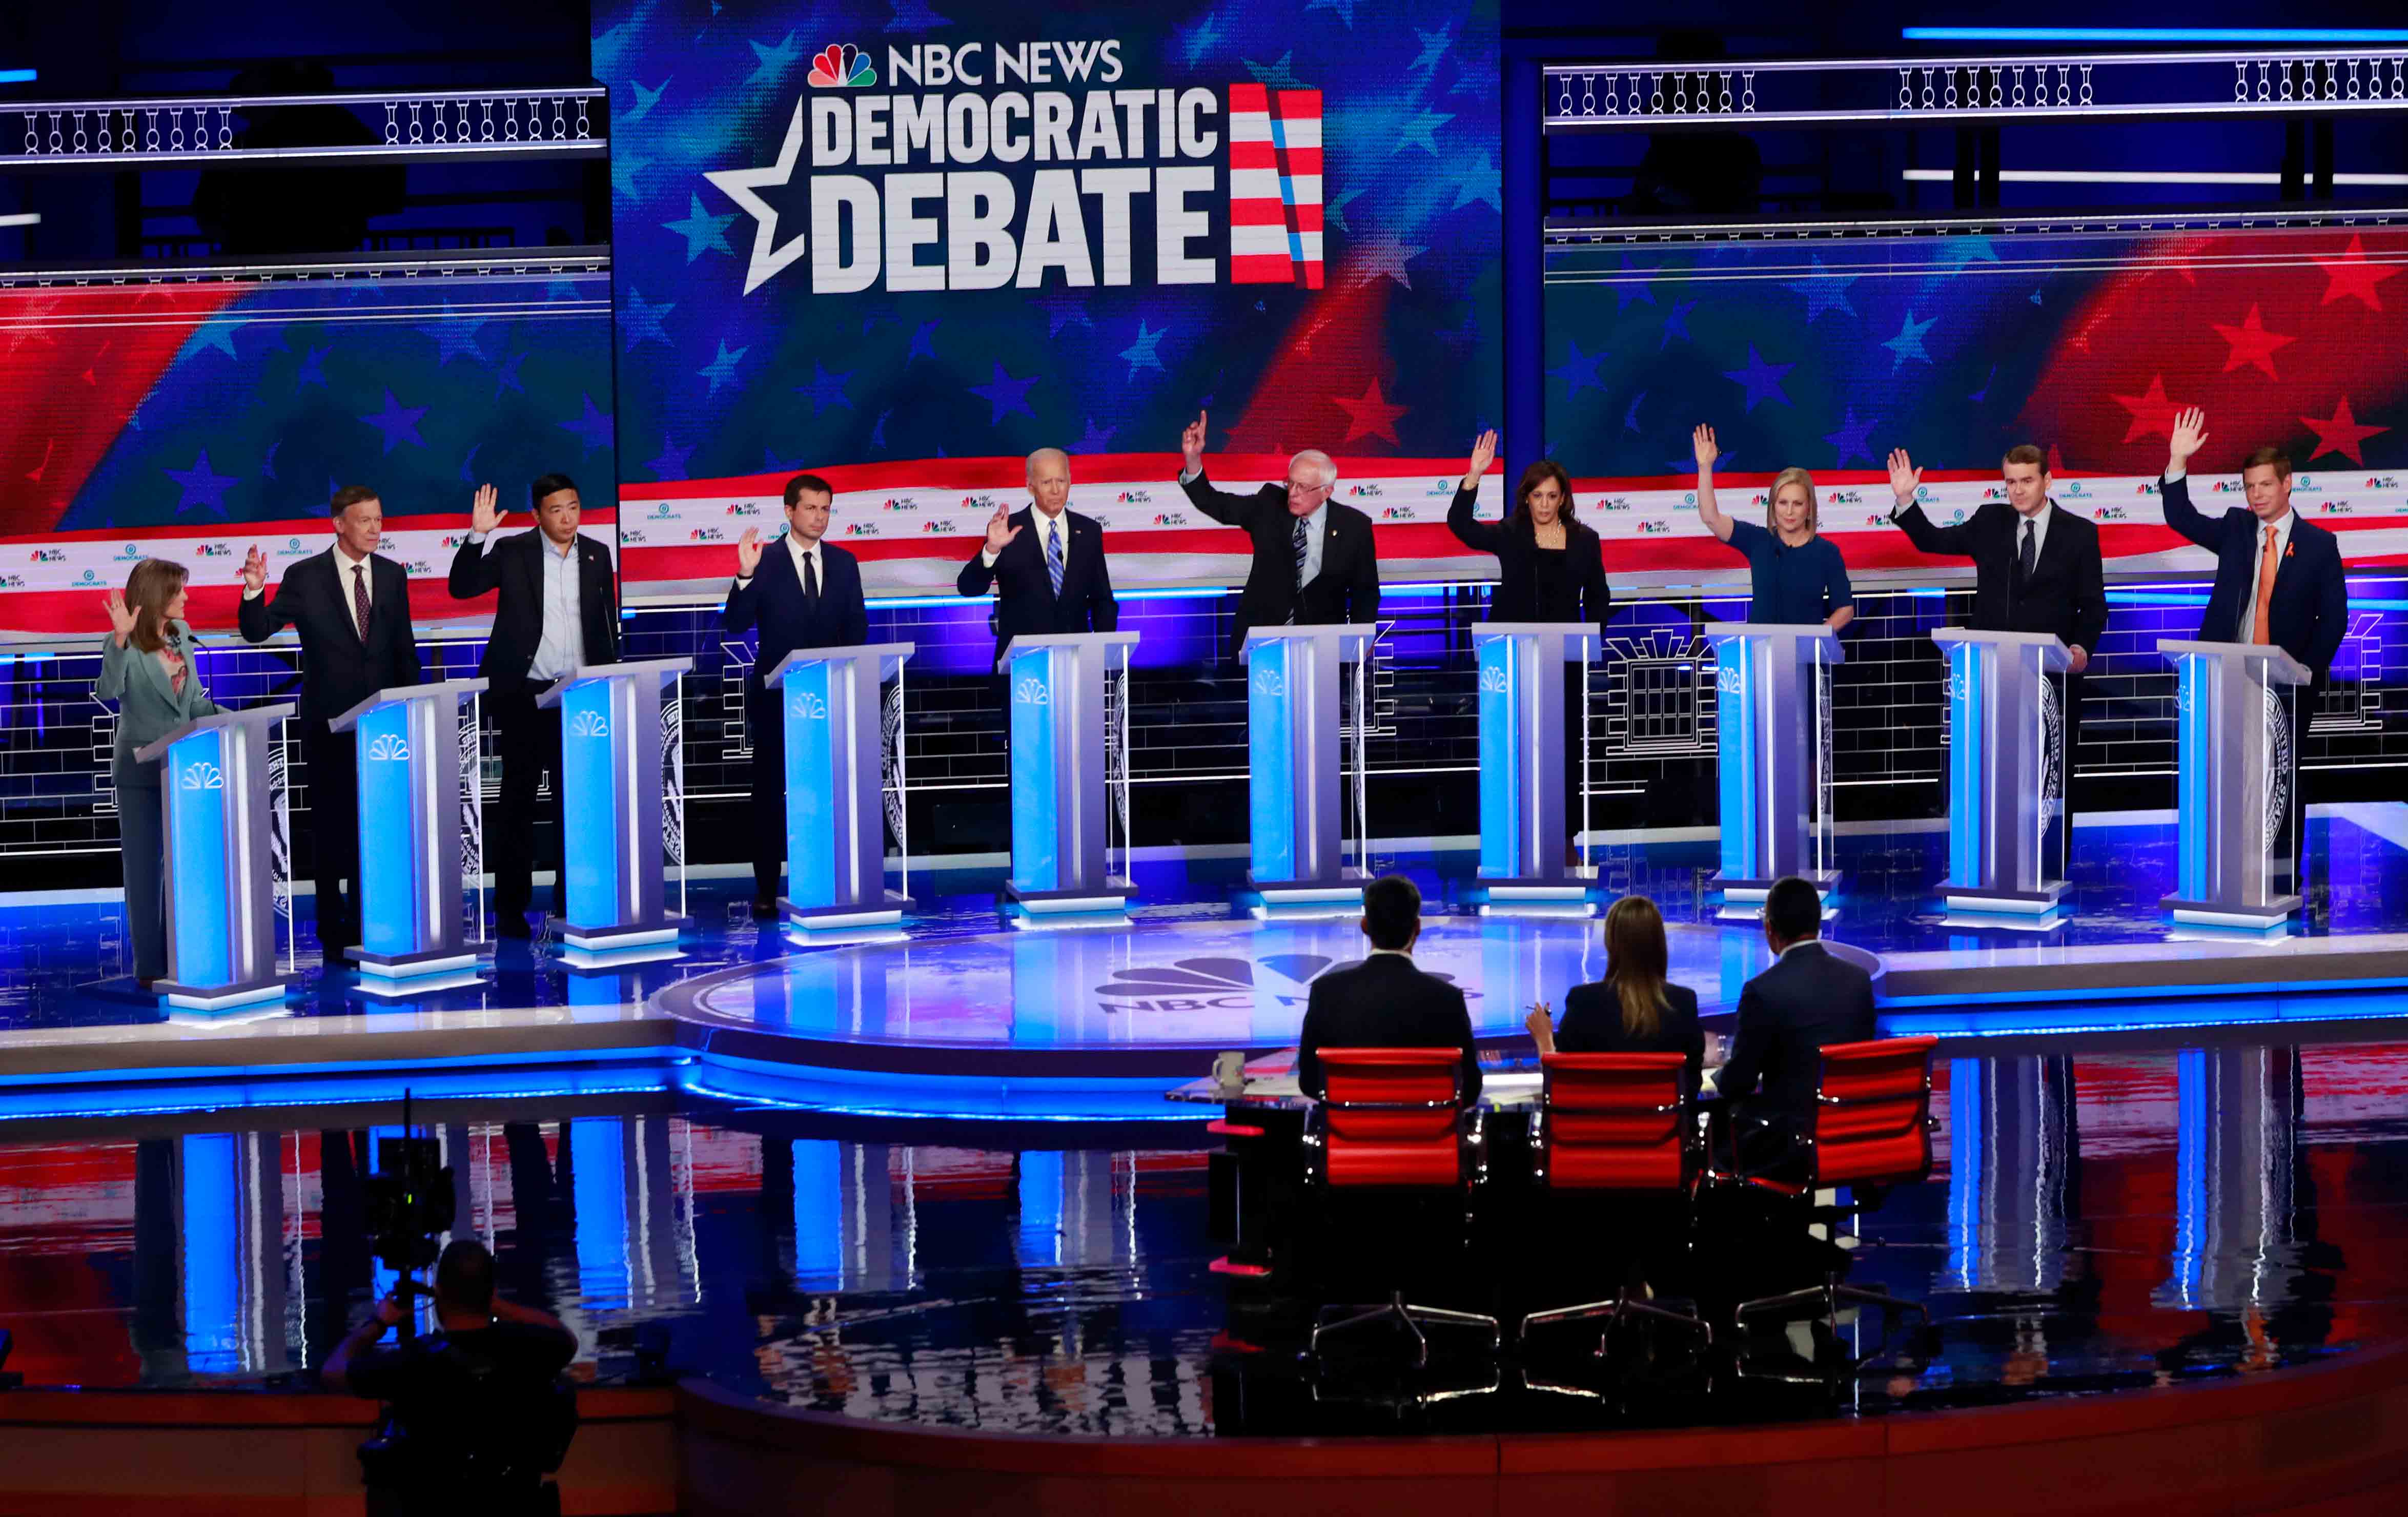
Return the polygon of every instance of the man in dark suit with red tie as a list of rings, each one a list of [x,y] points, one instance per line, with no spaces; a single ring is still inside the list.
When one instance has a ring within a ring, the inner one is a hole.
[[[2165,522],[2187,540],[2218,554],[2217,572],[2198,636],[2201,640],[2265,644],[2280,647],[2309,670],[2316,685],[2324,681],[2348,626],[2347,591],[2342,555],[2334,534],[2299,517],[2290,505],[2292,467],[2288,456],[2271,445],[2253,451],[2243,465],[2243,482],[2248,503],[2210,518],[2191,505],[2186,479],[2186,462],[2205,441],[2203,410],[2194,408],[2178,414],[2171,438],[2169,463],[2160,483]]]
[[[752,813],[755,894],[752,912],[755,921],[774,921],[787,839],[783,702],[765,679],[796,650],[859,646],[868,641],[866,603],[858,562],[849,551],[822,541],[829,524],[833,494],[831,483],[816,474],[800,474],[788,481],[782,494],[788,528],[781,541],[765,553],[758,529],[746,529],[737,545],[738,573],[722,617],[730,633],[758,627],[757,652],[744,681],[748,730],[752,739]]]
[[[1071,480],[1068,456],[1058,449],[1041,449],[1028,456],[1026,469],[1030,505],[1008,515],[1000,506],[987,523],[984,541],[957,577],[957,592],[966,596],[984,596],[993,586],[997,597],[992,619],[997,662],[1014,637],[1117,631],[1117,607],[1097,521],[1066,509]]]
[[[1236,610],[1231,654],[1236,657],[1250,628],[1285,624],[1363,624],[1377,621],[1381,594],[1372,524],[1365,513],[1332,501],[1337,468],[1327,455],[1313,450],[1297,453],[1290,461],[1284,484],[1266,484],[1250,496],[1215,490],[1205,476],[1206,416],[1201,414],[1182,434],[1183,470],[1179,479],[1191,503],[1213,520],[1246,531],[1253,544],[1253,562]]]

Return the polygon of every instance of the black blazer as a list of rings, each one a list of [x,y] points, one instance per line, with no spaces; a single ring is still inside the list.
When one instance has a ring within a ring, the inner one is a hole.
[[[1483,522],[1475,517],[1477,491],[1458,488],[1446,518],[1449,530],[1467,546],[1499,557],[1500,581],[1491,599],[1487,620],[1498,622],[1531,622],[1543,620],[1538,601],[1535,568],[1541,551],[1535,539],[1535,523],[1526,510],[1515,509],[1500,522]],[[1566,518],[1564,553],[1579,600],[1578,614],[1563,620],[1595,621],[1602,635],[1611,612],[1611,594],[1602,565],[1599,535],[1578,521]]]
[[[490,681],[527,680],[542,634],[546,540],[538,528],[480,543],[463,541],[450,569],[448,590],[454,599],[465,600],[500,590],[493,625],[478,671]],[[619,661],[619,623],[615,581],[607,550],[582,534],[577,537],[579,606],[584,665],[607,665]]]
[[[1461,1052],[1461,1093],[1467,1105],[1481,1093],[1481,1075],[1465,995],[1460,987],[1418,969],[1407,955],[1376,952],[1359,963],[1329,970],[1312,980],[1296,1066],[1301,1090],[1318,1098],[1326,1090],[1318,1051],[1322,1048],[1459,1048]]]
[[[2049,633],[2095,655],[2109,620],[2097,524],[2053,506],[2032,575],[2027,580],[2020,571],[2019,543],[2022,517],[2008,504],[1992,500],[1982,505],[1967,522],[1942,527],[1930,522],[1919,505],[1912,503],[1892,517],[1916,549],[1927,553],[1972,558],[1976,570],[1976,593],[1970,626],[1972,630]]]
[[[1694,1091],[1702,1068],[1704,1043],[1694,990],[1669,982],[1664,989],[1669,1006],[1653,1038],[1633,1038],[1625,1032],[1619,996],[1606,981],[1577,985],[1566,995],[1564,1010],[1555,1032],[1555,1048],[1562,1052],[1680,1052],[1687,1054],[1686,1075]]]
[[[293,625],[299,633],[302,681],[297,712],[306,721],[323,723],[382,689],[424,682],[410,616],[407,573],[398,562],[380,555],[370,555],[370,622],[366,641],[358,634],[350,589],[337,570],[337,551],[330,549],[291,564],[273,594],[243,598],[238,608],[238,627],[246,642],[262,643],[282,626]]]
[[[2269,628],[2272,641],[2309,669],[2318,685],[2322,684],[2348,626],[2347,593],[2343,562],[2335,535],[2296,514],[2271,595]],[[2186,479],[2160,481],[2165,522],[2187,540],[2218,553],[2218,568],[2198,636],[2207,641],[2247,641],[2253,629],[2242,623],[2253,589],[2261,523],[2246,507],[2234,507],[2211,519],[2190,504]]]
[[[760,695],[767,675],[796,650],[859,646],[868,641],[866,605],[857,560],[849,551],[823,540],[818,546],[825,576],[817,600],[808,599],[790,549],[782,537],[767,544],[751,581],[733,586],[723,611],[723,624],[732,633],[758,627],[757,653],[743,684],[748,699]]]
[[[1818,943],[1795,947],[1743,987],[1729,1057],[1716,1076],[1716,1092],[1725,1101],[1754,1095],[1746,1109],[1799,1134],[1811,1129],[1820,1075],[1819,1051],[1826,1045],[1870,1040],[1877,1035],[1876,1016],[1870,978],[1865,970],[1832,954]]]
[[[1117,607],[1101,542],[1101,526],[1093,519],[1066,509],[1064,516],[1068,535],[1061,595],[1054,596],[1042,546],[1043,537],[1032,504],[1010,515],[1010,523],[1024,530],[1002,549],[991,569],[983,561],[983,537],[957,579],[957,593],[967,596],[984,595],[992,584],[999,594],[989,623],[996,637],[996,660],[1000,661],[1007,644],[1018,636],[1117,631]]]
[[[1367,623],[1376,620],[1380,603],[1380,584],[1371,522],[1364,513],[1332,501],[1326,503],[1320,572],[1298,597],[1295,586],[1294,521],[1283,486],[1268,483],[1251,496],[1218,492],[1201,471],[1182,486],[1190,501],[1212,520],[1245,530],[1253,541],[1253,562],[1237,608],[1231,648],[1233,658],[1241,649],[1250,627],[1286,624],[1292,608],[1296,624]]]

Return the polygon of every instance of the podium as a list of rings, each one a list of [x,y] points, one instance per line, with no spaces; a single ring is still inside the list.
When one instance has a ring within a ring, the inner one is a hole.
[[[1249,669],[1250,885],[1267,903],[1357,900],[1365,879],[1364,870],[1343,866],[1341,852],[1340,666],[1363,662],[1378,631],[1372,624],[1262,626],[1248,630],[1240,657]]]
[[[270,852],[269,751],[276,724],[295,708],[288,704],[216,714],[183,724],[134,753],[138,762],[160,762],[168,974],[152,987],[171,1006],[212,1011],[281,997],[292,977],[277,972]]]
[[[779,902],[783,922],[806,928],[837,928],[896,923],[912,905],[906,894],[885,889],[882,686],[916,651],[910,643],[794,651],[767,674],[765,683],[781,691],[784,743],[788,894]]]
[[[1942,891],[1949,908],[2039,917],[2057,908],[2069,887],[2063,879],[2066,766],[2064,724],[2057,689],[2047,677],[2065,672],[2070,661],[2065,644],[2051,634],[1947,629],[1930,634],[1947,659],[1950,722],[1949,790],[1950,875]]]
[[[1596,653],[1599,635],[1595,623],[1487,623],[1471,628],[1478,670],[1479,773],[1481,851],[1477,889],[1493,901],[1584,899],[1589,887],[1564,860],[1566,837],[1563,711],[1567,659],[1584,666]]]
[[[1832,850],[1830,710],[1824,672],[1844,661],[1838,637],[1826,623],[1730,623],[1705,630],[1715,654],[1721,874],[1713,881],[1729,901],[1762,901],[1775,881],[1789,876],[1804,877],[1828,894],[1840,881]]]
[[[2311,681],[2310,672],[2278,646],[2166,639],[2157,645],[2178,674],[2178,880],[2176,892],[2160,902],[2178,923],[2268,928],[2297,911],[2300,845],[2296,756],[2297,701],[2284,692]]]
[[[431,987],[435,978],[451,984],[478,961],[477,952],[465,941],[460,837],[462,767],[458,704],[487,688],[485,680],[473,679],[383,689],[332,720],[330,728],[356,734],[360,847],[358,889],[362,943],[349,952],[361,972],[361,987],[374,994],[406,994]]]
[[[555,681],[537,698],[538,708],[558,708],[563,729],[559,803],[566,900],[562,941],[569,960],[675,942],[684,919],[664,911],[661,691],[693,666],[691,659],[667,659],[588,666]]]
[[[1012,866],[1005,894],[1032,913],[1122,909],[1134,890],[1128,880],[1109,877],[1106,863],[1109,809],[1106,675],[1115,661],[1125,671],[1128,649],[1140,639],[1136,632],[1018,636],[1008,645],[996,667],[1006,678],[1010,707]]]

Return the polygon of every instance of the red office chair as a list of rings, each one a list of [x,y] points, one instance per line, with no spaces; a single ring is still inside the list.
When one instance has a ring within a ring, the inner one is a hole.
[[[1320,1051],[1326,1093],[1308,1116],[1303,1142],[1308,1181],[1328,1200],[1342,1195],[1451,1195],[1467,1203],[1471,1187],[1484,1178],[1484,1151],[1479,1110],[1467,1108],[1459,1084],[1461,1052],[1457,1049],[1324,1049]],[[1399,1288],[1383,1304],[1323,1307],[1312,1334],[1309,1355],[1317,1357],[1324,1336],[1386,1320],[1398,1322],[1416,1342],[1416,1364],[1427,1364],[1426,1324],[1485,1327],[1493,1352],[1502,1338],[1494,1317],[1410,1304]]]
[[[1544,1088],[1541,1107],[1530,1115],[1534,1181],[1553,1195],[1689,1196],[1694,1193],[1698,1155],[1693,1099],[1685,1087],[1684,1053],[1555,1053],[1543,1056]],[[1532,1329],[1604,1319],[1606,1335],[1624,1319],[1635,1316],[1675,1323],[1712,1338],[1712,1327],[1697,1315],[1632,1297],[1627,1286],[1612,1298],[1531,1313],[1522,1320],[1516,1340],[1526,1340]],[[1600,1336],[1598,1353],[1605,1353],[1606,1337]]]

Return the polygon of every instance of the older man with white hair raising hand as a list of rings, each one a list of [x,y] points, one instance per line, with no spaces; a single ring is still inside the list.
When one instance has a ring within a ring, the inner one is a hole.
[[[1246,531],[1253,542],[1253,564],[1237,609],[1232,646],[1233,657],[1252,626],[1367,623],[1377,619],[1380,585],[1371,522],[1364,513],[1330,500],[1336,482],[1336,465],[1321,451],[1304,451],[1291,457],[1283,484],[1266,484],[1251,495],[1231,494],[1213,488],[1203,471],[1207,419],[1203,411],[1182,435],[1184,467],[1179,479],[1192,504],[1213,520]]]
[[[983,542],[957,577],[957,593],[967,596],[984,595],[993,585],[998,602],[991,618],[999,662],[1006,645],[1018,636],[1117,631],[1117,608],[1097,521],[1067,508],[1071,481],[1068,455],[1050,447],[1029,454],[1025,466],[1030,505],[1009,514],[1001,505],[988,522]]]

